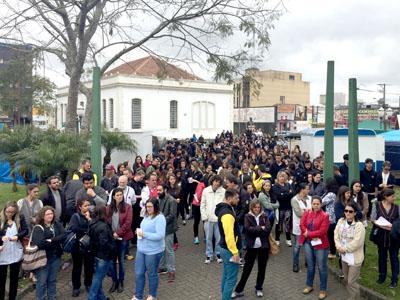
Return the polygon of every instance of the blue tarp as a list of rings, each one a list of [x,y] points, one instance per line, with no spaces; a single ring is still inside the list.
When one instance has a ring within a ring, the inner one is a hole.
[[[13,182],[12,181],[12,177],[10,176],[10,172],[11,170],[9,162],[5,161],[0,161],[0,182],[9,183]],[[17,184],[23,185],[26,183],[21,175],[17,173],[16,176],[17,174],[16,178]]]
[[[394,130],[379,134],[384,137],[385,142],[400,142],[400,130]]]

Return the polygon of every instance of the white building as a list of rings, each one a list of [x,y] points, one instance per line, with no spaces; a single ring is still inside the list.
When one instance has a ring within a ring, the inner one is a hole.
[[[111,129],[116,128],[131,135],[142,134],[147,134],[159,137],[172,138],[188,138],[194,134],[201,135],[205,138],[213,138],[223,130],[233,130],[233,94],[232,85],[220,84],[205,81],[173,65],[152,56],[148,56],[122,65],[106,72],[101,81],[101,121],[106,127]],[[58,91],[57,128],[62,128],[66,118],[68,88],[64,87]],[[86,100],[83,94],[79,94],[78,105],[85,107]],[[86,84],[91,87],[91,81]]]
[[[347,105],[346,93],[334,93],[334,104],[335,106],[342,105]],[[326,104],[326,95],[324,94],[322,95],[320,95],[320,100],[319,104],[324,105]]]

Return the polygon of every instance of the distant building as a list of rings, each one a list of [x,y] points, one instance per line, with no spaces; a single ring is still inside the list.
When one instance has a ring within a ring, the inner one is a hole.
[[[234,85],[234,107],[253,107],[274,106],[280,104],[295,104],[305,106],[309,106],[310,96],[310,86],[309,82],[303,81],[301,73],[270,70],[262,71],[254,68],[246,71],[246,75],[241,79],[236,81]]]
[[[13,95],[12,97],[0,94],[0,98],[7,97],[11,97],[8,99],[2,99],[2,101],[8,101],[11,103],[6,107],[0,108],[3,114],[7,115],[10,120],[10,123],[15,125],[20,124],[31,123],[32,117],[32,96],[31,85],[33,58],[33,53],[31,45],[23,45],[0,43],[0,72],[2,71],[6,72],[7,68],[13,63],[14,64],[21,62],[23,67],[20,66],[15,72],[19,72],[18,75],[20,82],[10,81],[5,84],[10,85],[9,91],[13,92],[7,95]],[[21,97],[24,97],[23,104],[17,103]],[[20,74],[21,70],[27,74]]]
[[[336,106],[340,105],[342,106],[347,105],[346,93],[334,93],[334,105]],[[321,105],[325,105],[326,103],[326,95],[320,95],[320,103]]]
[[[194,133],[198,136],[203,135],[204,138],[214,138],[220,131],[233,129],[233,119],[232,86],[225,84],[220,84],[205,81],[198,77],[162,60],[152,56],[149,56],[123,64],[105,73],[101,80],[101,122],[109,129],[118,129],[131,135],[136,136],[145,134],[165,138],[188,138]],[[57,128],[62,128],[66,121],[68,87],[57,90]],[[86,101],[85,96],[79,93],[78,107],[86,108]],[[91,81],[86,84],[91,87]]]

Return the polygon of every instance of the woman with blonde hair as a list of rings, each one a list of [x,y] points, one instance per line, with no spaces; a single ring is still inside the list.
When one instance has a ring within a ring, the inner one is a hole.
[[[2,210],[0,216],[0,299],[5,299],[5,286],[7,278],[7,270],[10,269],[9,280],[9,299],[12,300],[16,299],[18,286],[18,279],[23,253],[22,239],[28,234],[28,228],[24,216],[20,215],[18,205],[13,201],[9,201]]]

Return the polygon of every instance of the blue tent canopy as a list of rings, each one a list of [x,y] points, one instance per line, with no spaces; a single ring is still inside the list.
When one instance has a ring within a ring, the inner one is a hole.
[[[381,134],[384,138],[385,142],[400,142],[400,130],[393,130]]]

